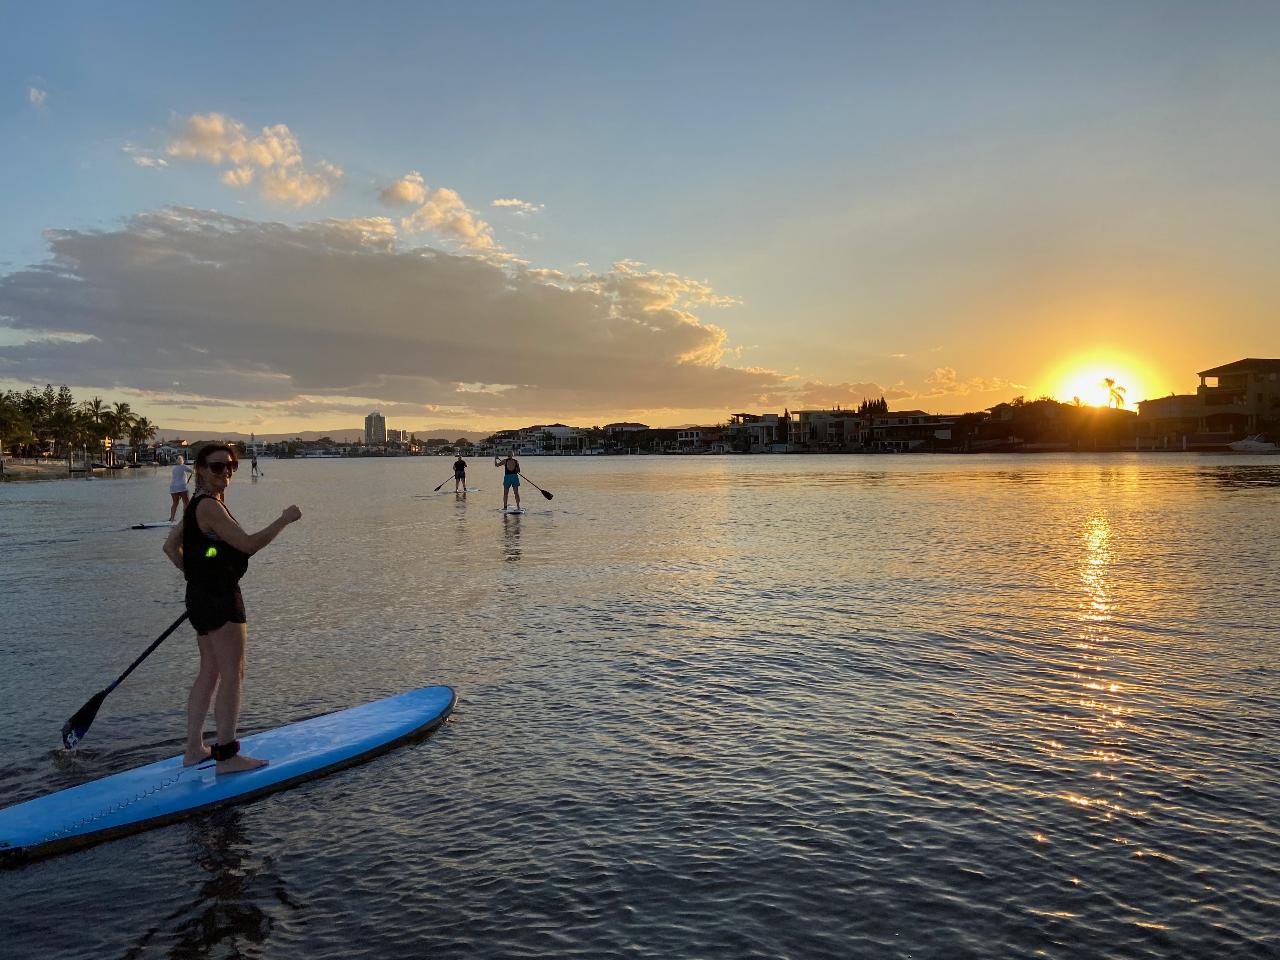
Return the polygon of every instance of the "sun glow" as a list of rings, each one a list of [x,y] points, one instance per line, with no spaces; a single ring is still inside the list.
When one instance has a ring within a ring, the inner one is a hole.
[[[1075,361],[1062,367],[1047,381],[1053,385],[1051,395],[1060,402],[1070,403],[1078,399],[1080,403],[1093,406],[1117,406],[1136,410],[1136,402],[1147,397],[1147,384],[1151,381],[1136,364],[1127,361],[1102,358],[1089,358]]]

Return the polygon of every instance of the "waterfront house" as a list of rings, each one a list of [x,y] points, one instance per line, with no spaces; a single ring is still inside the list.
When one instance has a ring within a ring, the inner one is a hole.
[[[953,415],[933,415],[920,410],[906,410],[872,415],[869,441],[863,442],[873,449],[882,452],[902,452],[948,448],[952,445],[952,428],[957,418]]]
[[[792,449],[790,442],[792,419],[789,413],[784,411],[784,415],[740,413],[731,415],[730,422],[726,430],[730,444],[735,451],[743,453],[787,452]]]
[[[682,453],[727,452],[729,448],[725,441],[725,429],[717,425],[711,426],[691,426],[677,429],[677,450]]]
[[[1200,430],[1201,401],[1197,395],[1173,395],[1138,401],[1137,449],[1191,449],[1208,446],[1220,446],[1229,440],[1229,436],[1217,434],[1202,434]]]
[[[1232,437],[1257,432],[1266,422],[1280,420],[1280,359],[1263,359],[1247,358],[1199,372],[1200,384],[1196,392],[1201,404],[1199,427],[1201,431],[1228,432]]]
[[[1173,395],[1139,402],[1138,446],[1172,449],[1203,449],[1222,448],[1235,439],[1264,430],[1276,430],[1280,423],[1280,359],[1247,358],[1199,372],[1200,384],[1195,394]]]
[[[179,439],[163,441],[155,448],[156,456],[158,461],[165,463],[178,463],[187,461],[187,441]]]
[[[951,431],[958,447],[973,452],[1011,450],[1030,452],[1046,452],[1060,450],[1111,450],[1134,449],[1138,415],[1129,410],[1076,403],[1064,404],[1045,396],[1033,401],[1026,401],[1022,398],[990,408],[990,419],[973,421],[968,414],[956,419]]]
[[[680,452],[687,453],[697,452],[703,447],[702,428],[698,427],[679,428],[677,435],[677,446]]]
[[[604,448],[606,452],[615,452],[624,453],[638,448],[636,437],[651,428],[647,425],[635,422],[615,422],[604,425],[602,429],[604,436]]]
[[[857,411],[838,407],[831,409],[792,411],[791,443],[797,447],[814,451],[825,452],[859,449],[868,433],[870,425],[870,417],[864,416]]]
[[[645,431],[631,434],[632,441],[637,448],[652,453],[674,453],[679,451],[679,430],[675,428],[651,428]]]
[[[609,436],[626,434],[644,431],[650,429],[649,425],[633,422],[615,422],[604,425],[602,429],[605,434]]]
[[[562,455],[583,453],[593,447],[593,431],[585,428],[570,426],[558,423],[530,428],[539,433],[542,452]]]

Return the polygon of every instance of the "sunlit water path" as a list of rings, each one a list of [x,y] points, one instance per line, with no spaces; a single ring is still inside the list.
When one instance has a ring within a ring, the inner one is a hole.
[[[526,487],[527,515],[502,517],[498,473],[476,460],[470,497],[422,496],[450,473],[446,459],[270,462],[260,483],[237,476],[228,503],[247,526],[261,526],[294,501],[306,516],[252,563],[245,585],[252,643],[244,728],[258,730],[428,683],[450,683],[460,695],[453,721],[422,743],[255,803],[1,873],[0,945],[12,957],[1031,957],[1274,957],[1280,954],[1280,657],[1278,653],[1280,458],[1115,455],[1092,457],[797,457],[529,459],[525,469],[555,500]],[[195,654],[190,633],[175,634],[106,704],[78,758],[57,753],[59,725],[181,611],[181,580],[159,552],[164,530],[130,531],[129,524],[167,517],[167,477],[144,470],[121,480],[0,485],[0,797],[8,803],[175,753]]]

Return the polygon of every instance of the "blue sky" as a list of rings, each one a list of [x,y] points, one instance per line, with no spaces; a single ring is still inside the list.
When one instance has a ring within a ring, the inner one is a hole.
[[[271,424],[339,414],[314,400],[322,394],[356,407],[380,400],[410,419],[484,425],[542,417],[641,416],[666,423],[708,417],[725,404],[850,402],[877,388],[924,409],[975,409],[1019,393],[1053,392],[1074,373],[1099,362],[1151,395],[1192,386],[1191,371],[1247,355],[1275,355],[1276,282],[1270,275],[1280,210],[1272,175],[1280,152],[1280,7],[1264,4],[431,4],[135,5],[3,6],[0,37],[0,161],[0,285],[50,256],[46,230],[124,232],[131,218],[172,205],[261,223],[402,216],[379,202],[379,192],[412,170],[432,189],[448,188],[490,229],[497,248],[533,268],[592,275],[596,295],[617,260],[705,285],[734,305],[687,301],[680,310],[712,329],[695,360],[704,366],[771,371],[772,378],[741,378],[742,398],[691,384],[678,405],[573,386],[572,376],[544,384],[514,363],[481,393],[525,404],[448,403],[441,370],[415,412],[411,385],[379,395],[368,378],[325,386],[306,372],[268,361],[270,376],[294,378],[309,407],[277,392],[254,399],[191,394],[175,417],[212,417],[205,399],[233,404],[227,414]],[[324,161],[343,171],[323,200],[297,207],[219,182],[220,166],[167,153],[188,117],[215,114],[241,123],[249,134],[286,124],[307,170]],[[131,386],[123,365],[66,362],[12,347],[37,329],[2,298],[0,373],[10,384],[78,374],[82,387],[109,394]],[[468,256],[444,237],[400,230],[398,252],[423,244]],[[683,354],[655,344],[659,365],[636,378],[664,377]],[[137,372],[146,398],[163,390],[151,362]],[[537,207],[526,217],[491,202],[516,197]],[[88,318],[70,336],[101,336]],[[440,355],[435,329],[418,347]],[[169,165],[139,167],[139,151]],[[117,382],[88,376],[105,365]],[[154,284],[138,274],[111,283]]]

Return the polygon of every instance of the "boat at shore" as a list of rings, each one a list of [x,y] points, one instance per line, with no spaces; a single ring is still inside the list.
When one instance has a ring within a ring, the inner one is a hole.
[[[1255,434],[1233,442],[1228,445],[1232,451],[1246,453],[1271,453],[1280,452],[1280,446],[1267,440],[1262,434]]]

